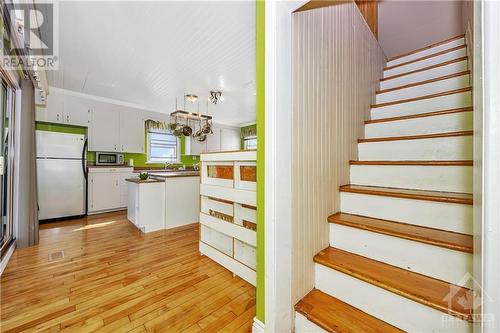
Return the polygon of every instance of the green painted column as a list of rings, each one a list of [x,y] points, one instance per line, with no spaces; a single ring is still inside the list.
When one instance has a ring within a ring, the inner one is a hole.
[[[257,152],[257,266],[256,315],[257,319],[264,323],[265,321],[265,218],[265,123],[265,0],[257,0],[256,3],[256,120],[258,137]]]

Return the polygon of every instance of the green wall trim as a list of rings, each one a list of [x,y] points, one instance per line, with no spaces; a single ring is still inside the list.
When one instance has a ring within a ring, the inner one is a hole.
[[[256,5],[256,123],[258,136],[257,155],[257,267],[256,271],[257,275],[256,298],[256,318],[265,324],[265,226],[265,148],[265,50],[265,0],[257,0]]]

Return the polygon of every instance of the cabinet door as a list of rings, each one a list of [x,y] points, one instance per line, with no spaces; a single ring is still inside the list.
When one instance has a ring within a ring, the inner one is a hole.
[[[37,122],[38,121],[54,123],[64,123],[63,106],[63,99],[62,95],[55,92],[51,92],[47,97],[46,107],[37,107],[35,117]]]
[[[115,106],[111,104],[96,102],[94,107],[91,112],[91,135],[89,139],[89,151],[104,151],[110,152],[119,151],[119,136],[120,124],[119,109]]]
[[[125,180],[128,178],[133,178],[133,174],[129,172],[119,172],[121,173],[117,173],[119,187],[120,197],[120,207],[127,207],[128,203],[128,182]]]
[[[240,150],[241,147],[240,130],[235,128],[221,128],[221,135],[220,139],[221,145],[221,151],[231,151]]]
[[[90,100],[77,97],[76,96],[66,95],[64,98],[64,122],[71,125],[88,127],[90,122],[90,114],[92,106]]]
[[[123,108],[120,112],[120,142],[119,151],[123,152],[134,153],[145,153],[144,145],[145,147],[145,127],[144,122],[141,111],[136,109],[127,108]]]
[[[206,152],[219,152],[221,147],[220,144],[220,139],[221,135],[220,128],[214,126],[213,130],[213,134],[209,134],[206,141]]]
[[[197,156],[201,154],[206,152],[206,145],[207,147],[206,141],[204,142],[200,142],[197,140],[190,137],[186,137],[185,140],[185,155],[195,155]]]
[[[89,212],[115,209],[120,207],[120,193],[119,178],[117,173],[89,173]]]

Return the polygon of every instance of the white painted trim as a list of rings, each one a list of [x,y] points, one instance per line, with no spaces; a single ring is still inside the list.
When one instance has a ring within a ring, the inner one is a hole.
[[[294,306],[291,294],[292,282],[292,231],[290,221],[292,221],[292,177],[290,165],[292,164],[292,119],[290,111],[292,107],[292,55],[292,12],[309,1],[300,0],[298,1],[266,1],[265,44],[265,97],[265,185],[266,189],[265,206],[265,250],[266,254],[265,271],[265,319],[267,332],[292,332],[294,325]]]
[[[238,225],[218,219],[212,216],[200,212],[200,223],[210,228],[220,232],[229,236],[235,238],[255,247],[256,245],[256,232],[254,231]]]
[[[200,155],[200,161],[205,162],[211,161],[215,162],[222,161],[232,161],[230,162],[239,161],[256,161],[256,150],[249,150],[247,151],[238,151],[226,152],[208,153],[204,153]]]
[[[265,331],[265,327],[264,323],[263,323],[255,317],[254,318],[254,319],[252,327],[252,333],[264,333]]]
[[[255,191],[251,191],[231,188],[219,186],[204,184],[200,184],[200,194],[206,196],[213,197],[221,199],[249,205],[256,206],[256,195]]]
[[[474,275],[476,279],[482,283],[474,289],[481,295],[482,302],[475,305],[482,308],[484,318],[491,319],[474,328],[476,332],[500,332],[500,270],[499,266],[500,258],[500,227],[498,223],[500,216],[498,205],[500,198],[500,152],[497,145],[500,140],[500,65],[497,61],[500,57],[500,44],[498,38],[500,34],[500,2],[483,0],[474,2],[474,84],[474,106],[476,115],[475,120],[475,148],[474,165],[477,166],[475,173],[474,210],[475,266]]]
[[[1,259],[0,264],[0,277],[3,273],[3,272],[8,264],[9,261],[16,247],[16,242],[14,241],[9,247],[6,252],[3,258]]]

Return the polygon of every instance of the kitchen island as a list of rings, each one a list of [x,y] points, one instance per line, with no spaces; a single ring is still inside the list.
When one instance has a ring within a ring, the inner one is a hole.
[[[199,171],[154,171],[149,173],[150,178],[146,181],[142,181],[137,178],[133,178],[127,179],[129,190],[129,199],[128,212],[129,220],[135,224],[142,232],[149,232],[164,229],[169,229],[198,222],[199,214],[199,196],[200,180]]]

